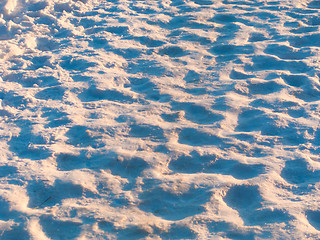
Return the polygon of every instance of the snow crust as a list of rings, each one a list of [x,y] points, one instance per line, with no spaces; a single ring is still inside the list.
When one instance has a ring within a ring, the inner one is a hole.
[[[144,1],[122,0],[9,0],[0,3],[0,239],[274,239],[320,239],[320,177],[319,146],[320,95],[319,72],[320,40],[320,1],[204,0],[148,0]]]

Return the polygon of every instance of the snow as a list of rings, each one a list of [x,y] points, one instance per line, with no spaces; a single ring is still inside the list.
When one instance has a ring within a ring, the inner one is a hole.
[[[271,1],[254,0],[246,1],[224,0],[152,0],[144,1],[122,0],[7,0],[0,3],[0,239],[247,239],[318,239],[320,228],[320,163],[319,159],[320,85],[319,81],[320,31],[320,1],[289,0]]]

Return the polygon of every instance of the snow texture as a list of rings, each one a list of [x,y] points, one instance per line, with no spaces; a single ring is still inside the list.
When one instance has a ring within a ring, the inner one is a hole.
[[[320,85],[319,81],[320,39],[320,1],[300,0],[264,1],[260,0],[45,0],[1,0],[0,6],[0,240],[132,239],[320,239]]]

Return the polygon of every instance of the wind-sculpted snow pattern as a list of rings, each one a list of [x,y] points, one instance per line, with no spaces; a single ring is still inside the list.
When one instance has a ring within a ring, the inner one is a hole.
[[[140,0],[2,0],[0,4],[0,161],[0,238],[4,240],[128,239],[320,239],[320,85],[319,81],[320,39],[320,1],[292,0],[267,1],[257,0]]]

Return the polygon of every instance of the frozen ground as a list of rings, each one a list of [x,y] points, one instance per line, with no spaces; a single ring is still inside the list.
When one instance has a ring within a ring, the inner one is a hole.
[[[265,1],[259,0],[234,1],[230,0],[68,0],[0,0],[0,39],[0,236],[3,240],[129,239],[320,239],[320,140],[320,86],[319,81],[320,27],[320,1],[294,0]]]

